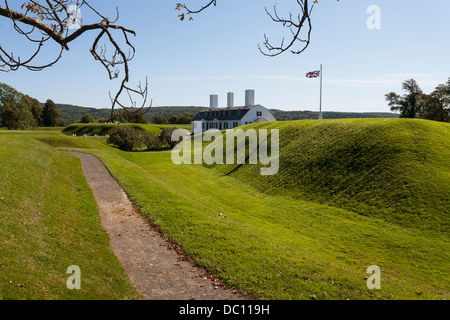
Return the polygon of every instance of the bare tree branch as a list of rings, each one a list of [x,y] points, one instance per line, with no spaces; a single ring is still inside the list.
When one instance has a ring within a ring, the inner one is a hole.
[[[0,5],[0,16],[12,21],[14,29],[27,40],[37,45],[34,51],[28,58],[23,59],[12,52],[10,54],[0,43],[0,71],[8,72],[17,70],[22,67],[34,71],[40,71],[53,65],[60,60],[64,52],[69,50],[69,45],[88,31],[98,32],[90,51],[95,60],[99,61],[108,72],[109,79],[117,79],[120,73],[119,66],[123,69],[121,85],[111,102],[111,118],[115,113],[116,105],[126,108],[119,100],[122,93],[130,91],[139,95],[144,102],[142,108],[135,110],[136,103],[132,101],[128,109],[137,112],[144,108],[148,92],[148,81],[144,89],[139,83],[138,90],[131,90],[127,85],[129,78],[129,63],[135,55],[135,49],[129,40],[130,35],[136,36],[134,31],[120,25],[115,24],[119,18],[119,11],[116,7],[116,18],[112,21],[98,11],[86,0],[47,0],[42,4],[37,1],[28,1],[11,8],[9,0],[3,0],[4,5]],[[44,45],[50,40],[60,46],[60,51],[54,59],[47,63],[37,63],[36,61]],[[83,7],[98,17],[101,21],[85,25],[81,19],[77,20],[77,15],[71,11],[72,6],[76,7],[77,12]],[[107,44],[113,47],[113,55],[107,56]],[[129,50],[124,50],[117,40],[118,36]],[[76,28],[69,28],[76,22]],[[105,41],[104,45],[99,45],[100,41]]]
[[[269,40],[268,36],[264,34],[263,48],[258,44],[258,48],[263,55],[272,57],[277,56],[287,51],[289,51],[294,54],[299,54],[305,51],[309,45],[311,40],[311,33],[312,29],[311,14],[315,4],[318,3],[318,0],[311,1],[305,0],[296,0],[298,7],[298,13],[295,19],[293,14],[289,12],[289,18],[282,18],[279,16],[275,4],[272,13],[266,8],[265,9],[267,14],[273,22],[281,24],[284,27],[289,29],[292,38],[288,41],[285,41],[285,37],[281,40],[279,45],[273,45]],[[216,6],[218,0],[208,0],[199,10],[191,10],[184,4],[178,3],[175,10],[186,11],[179,15],[180,20],[185,20],[185,14],[189,15],[189,20],[192,20],[192,14],[196,14],[201,12],[213,5]],[[296,44],[300,44],[300,48],[294,49]],[[302,31],[304,31],[304,37],[301,36]]]

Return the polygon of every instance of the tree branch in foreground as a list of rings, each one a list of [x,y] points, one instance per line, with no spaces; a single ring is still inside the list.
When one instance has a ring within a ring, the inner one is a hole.
[[[95,60],[99,61],[107,71],[110,80],[118,78],[120,74],[119,66],[123,70],[121,86],[111,100],[111,119],[116,112],[115,107],[120,106],[126,108],[130,112],[137,112],[145,108],[148,91],[148,81],[143,89],[140,84],[137,90],[127,86],[129,79],[129,63],[135,55],[135,49],[128,38],[137,34],[133,31],[116,23],[119,18],[119,12],[116,7],[116,18],[112,20],[98,12],[88,1],[82,0],[75,1],[69,0],[47,0],[42,4],[37,1],[28,1],[21,4],[14,3],[12,8],[10,1],[4,0],[0,7],[0,16],[10,20],[16,32],[30,42],[35,44],[35,48],[27,58],[23,59],[13,52],[7,51],[0,42],[0,71],[8,72],[24,68],[33,71],[40,71],[57,63],[61,58],[64,52],[68,51],[71,43],[88,32],[98,32],[90,51]],[[60,46],[57,55],[48,62],[38,62],[42,49],[49,41]],[[119,99],[125,91],[130,98],[132,94],[138,94],[144,103],[140,108],[136,109],[136,102],[132,100],[127,108]],[[82,8],[99,20],[94,23],[85,25],[81,17]],[[112,47],[112,54],[108,55],[107,45]],[[121,40],[124,44],[118,42],[117,38]],[[101,40],[105,42],[100,45]]]

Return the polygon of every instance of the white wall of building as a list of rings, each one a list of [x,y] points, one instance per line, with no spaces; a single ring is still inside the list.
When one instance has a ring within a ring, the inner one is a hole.
[[[256,105],[248,111],[246,115],[240,120],[241,124],[239,125],[245,125],[246,121],[248,123],[255,123],[258,118],[264,118],[268,120],[266,121],[276,121],[275,117],[273,117],[273,116],[269,110],[261,105]],[[262,114],[259,117],[258,113]]]
[[[241,119],[235,120],[214,120],[208,121],[204,120],[194,121],[191,123],[191,127],[192,133],[196,133],[206,131],[208,126],[208,130],[216,128],[220,130],[232,129],[236,127],[241,126],[246,124],[255,123],[258,119],[263,118],[262,122],[263,121],[277,121],[273,116],[269,110],[261,105],[256,105],[249,110]]]

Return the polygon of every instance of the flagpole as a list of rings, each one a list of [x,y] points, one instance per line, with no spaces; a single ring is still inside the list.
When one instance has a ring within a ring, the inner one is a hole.
[[[320,70],[320,105],[319,120],[322,120],[323,119],[322,110],[322,76],[323,74],[322,69],[322,65],[321,63]]]

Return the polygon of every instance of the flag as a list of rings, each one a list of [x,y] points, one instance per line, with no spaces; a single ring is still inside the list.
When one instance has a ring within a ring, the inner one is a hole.
[[[306,75],[307,78],[316,78],[320,76],[320,70],[318,70],[316,71],[308,72]]]

